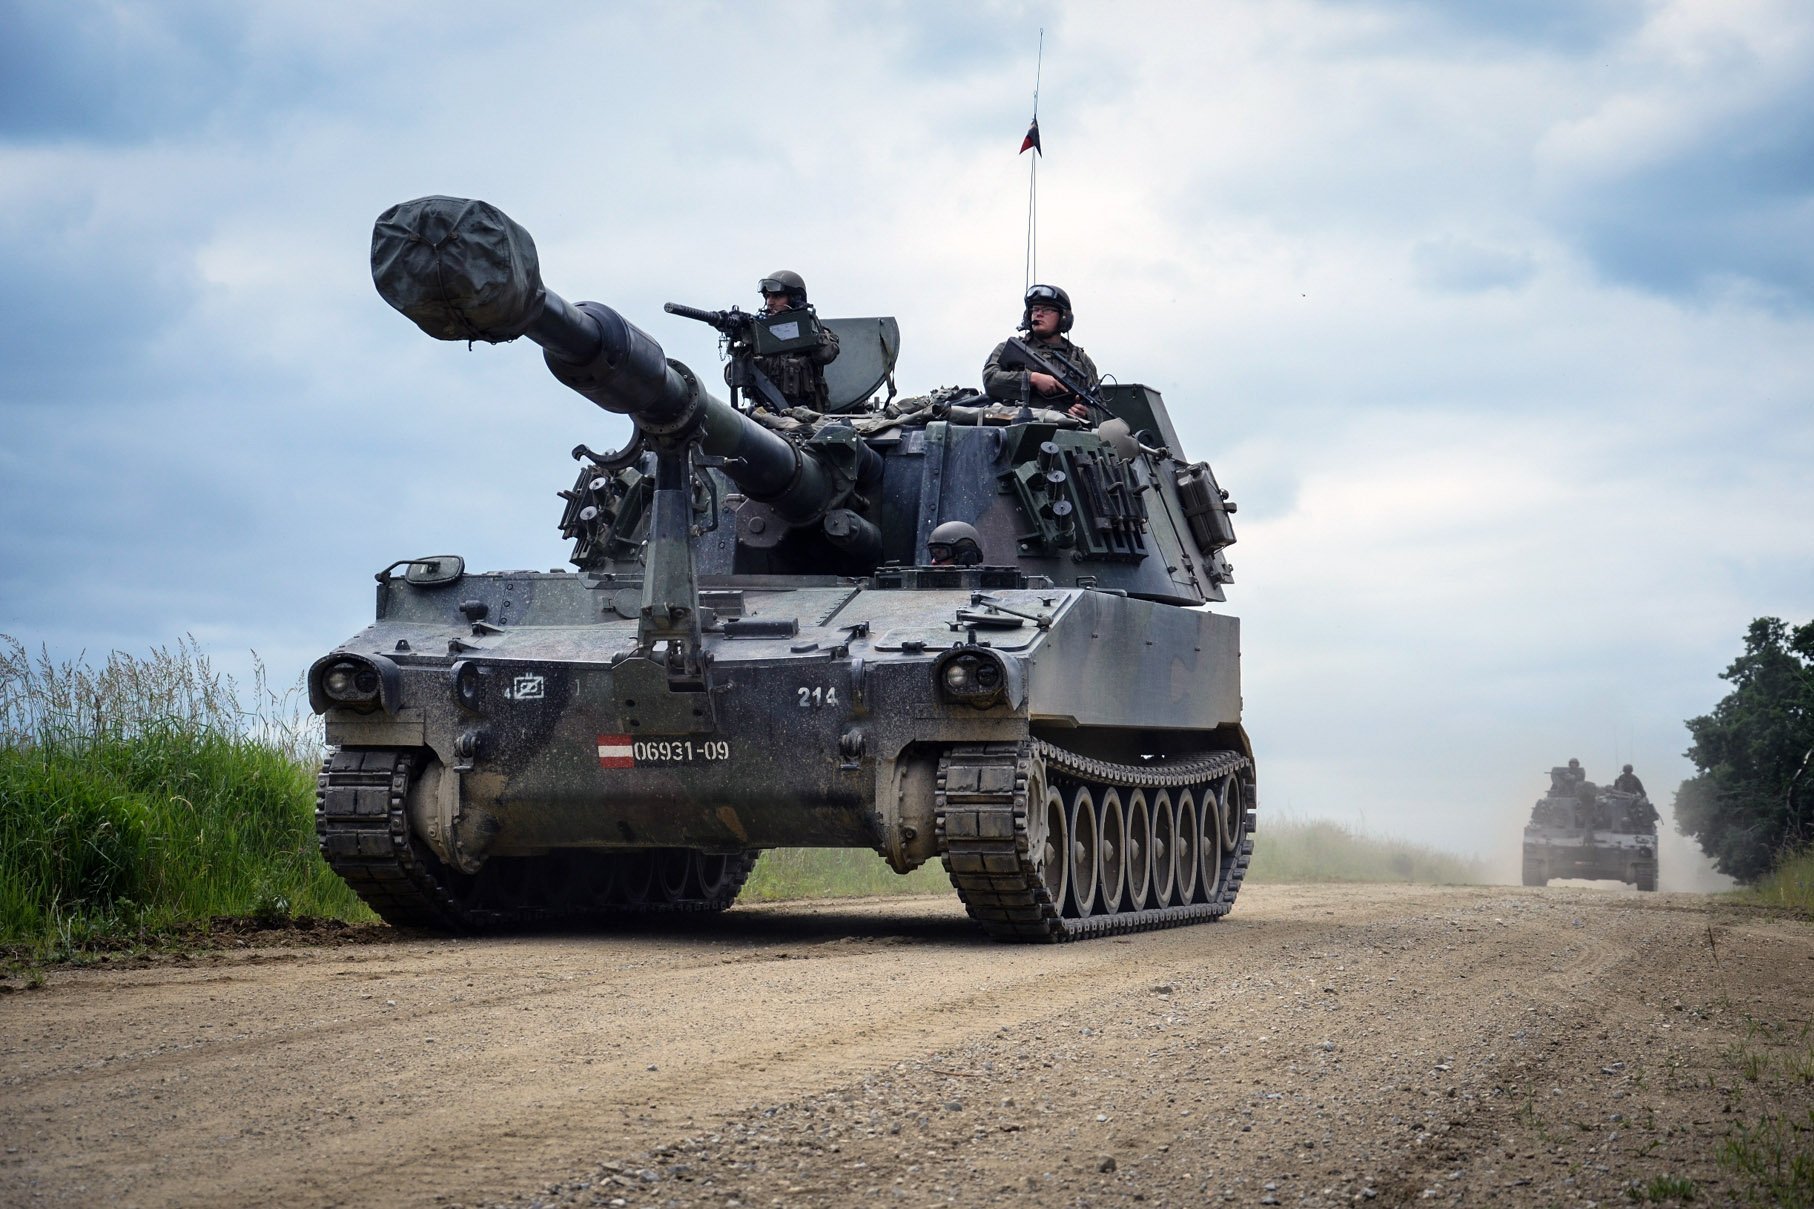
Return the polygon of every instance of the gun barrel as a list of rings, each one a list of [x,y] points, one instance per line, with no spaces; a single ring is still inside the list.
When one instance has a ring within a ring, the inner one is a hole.
[[[371,260],[374,285],[384,300],[438,340],[504,342],[524,335],[543,348],[546,365],[558,380],[605,410],[629,416],[647,440],[662,446],[682,446],[697,439],[705,453],[725,458],[725,471],[747,494],[793,519],[817,516],[834,503],[834,477],[795,446],[708,392],[689,368],[667,358],[660,344],[609,306],[595,302],[570,303],[544,286],[532,237],[502,211],[482,201],[431,195],[386,209],[374,225]]]
[[[724,317],[722,313],[672,302],[664,303],[664,312],[706,323],[715,327],[720,325]]]

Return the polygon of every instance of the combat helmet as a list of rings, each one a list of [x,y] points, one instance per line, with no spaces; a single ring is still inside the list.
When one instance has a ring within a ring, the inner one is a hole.
[[[759,281],[759,291],[764,295],[775,293],[786,293],[790,308],[797,308],[807,305],[807,292],[805,282],[800,275],[790,270],[783,269],[774,272]]]
[[[1023,300],[1023,312],[1020,325],[1021,330],[1031,331],[1031,307],[1036,304],[1054,306],[1060,311],[1059,333],[1066,333],[1073,327],[1074,315],[1068,293],[1062,288],[1047,284],[1034,284],[1027,291]]]
[[[945,521],[933,529],[928,539],[928,554],[934,564],[952,564],[962,566],[979,565],[983,560],[980,537],[976,529],[967,522]]]

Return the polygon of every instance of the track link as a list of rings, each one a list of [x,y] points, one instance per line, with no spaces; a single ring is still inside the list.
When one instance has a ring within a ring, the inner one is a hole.
[[[425,754],[412,750],[338,749],[325,760],[317,784],[316,826],[320,850],[327,863],[372,909],[393,926],[443,932],[465,932],[630,914],[724,911],[734,902],[758,859],[757,851],[728,855],[709,894],[698,880],[704,859],[694,854],[693,882],[677,898],[661,891],[654,864],[688,850],[609,853],[565,853],[547,857],[501,858],[474,876],[450,868],[410,834],[406,804],[410,784]],[[620,888],[634,883],[641,887],[634,895]]]
[[[1254,819],[1251,797],[1244,793],[1237,842],[1226,852],[1213,894],[1170,905],[1130,906],[1124,894],[1116,910],[1079,916],[1068,901],[1058,901],[1048,885],[1033,848],[1031,811],[1042,804],[1029,802],[1029,787],[1044,782],[1103,791],[1207,789],[1223,778],[1250,770],[1251,762],[1238,752],[1223,751],[1157,764],[1124,765],[1081,756],[1039,739],[1016,743],[966,745],[949,750],[941,760],[936,781],[938,845],[945,866],[969,914],[995,939],[1022,942],[1059,942],[1212,921],[1229,912],[1252,860]]]

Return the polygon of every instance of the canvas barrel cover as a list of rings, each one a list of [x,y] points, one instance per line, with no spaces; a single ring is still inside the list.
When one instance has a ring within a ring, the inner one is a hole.
[[[530,234],[497,208],[479,201],[431,195],[395,205],[379,216],[374,227],[370,261],[375,285],[383,298],[429,335],[446,340],[506,341],[518,337],[541,309],[542,289],[536,250]]]

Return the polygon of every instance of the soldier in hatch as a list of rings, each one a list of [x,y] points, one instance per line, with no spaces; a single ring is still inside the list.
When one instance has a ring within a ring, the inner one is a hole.
[[[1089,355],[1066,336],[1075,320],[1068,294],[1058,287],[1036,283],[1025,294],[1020,330],[1029,334],[1027,343],[1046,353],[1060,356],[1073,365],[1094,386],[1101,380]],[[985,363],[983,374],[984,391],[990,398],[1009,403],[1037,403],[1044,406],[1068,406],[1069,414],[1078,419],[1088,419],[1089,408],[1047,373],[1012,366],[1012,357],[1004,366],[1004,354],[1009,352],[1006,341],[997,345]]]
[[[755,386],[752,371],[765,375],[788,407],[805,407],[822,413],[830,406],[823,368],[839,356],[838,336],[828,327],[821,327],[818,343],[810,349],[758,357],[746,346],[734,350],[725,372],[727,384],[742,387],[756,408],[772,407],[772,402]],[[803,277],[789,270],[779,270],[758,282],[766,315],[775,316],[791,310],[811,310]]]
[[[1633,766],[1628,763],[1623,766],[1621,774],[1614,781],[1613,788],[1622,792],[1632,793],[1647,796],[1643,784],[1633,771]]]
[[[928,540],[928,553],[931,566],[970,566],[982,563],[983,557],[978,531],[971,525],[960,521],[948,521],[940,524],[930,534]]]

